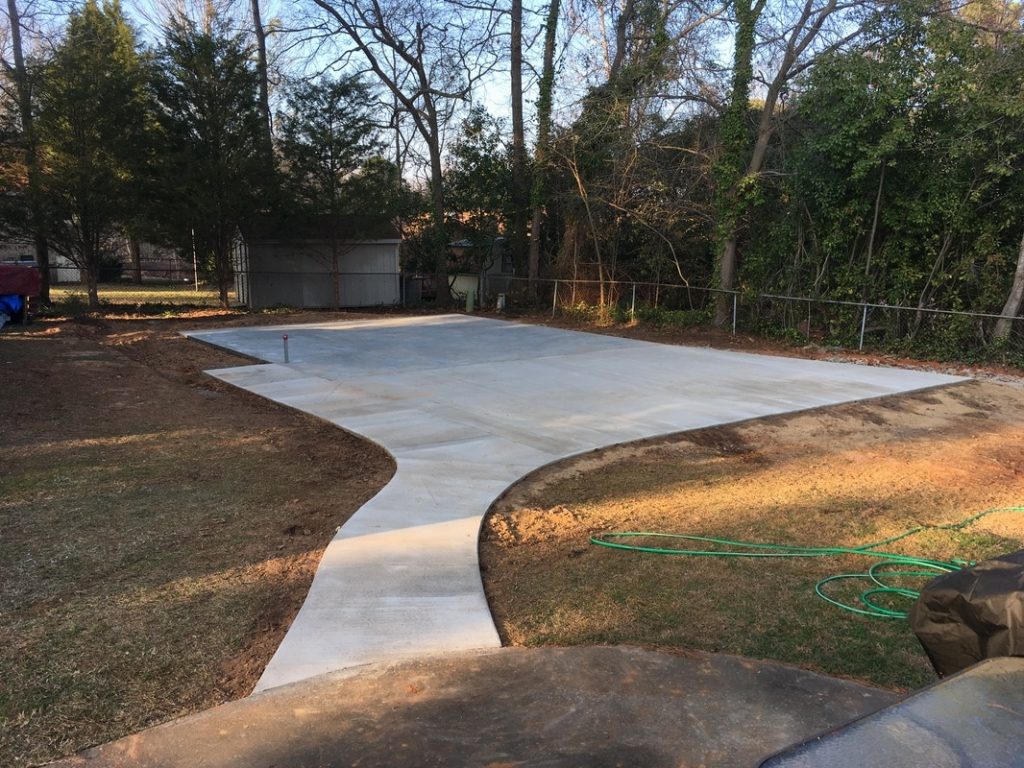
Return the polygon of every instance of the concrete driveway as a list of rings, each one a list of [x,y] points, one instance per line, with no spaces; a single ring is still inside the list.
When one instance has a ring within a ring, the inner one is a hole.
[[[477,557],[477,538],[482,516],[499,493],[528,472],[556,460],[600,447],[670,433],[952,383],[960,379],[921,372],[664,345],[459,315],[446,315],[196,332],[191,337],[263,360],[268,364],[210,371],[218,379],[325,419],[379,443],[394,455],[398,468],[392,481],[341,528],[327,549],[303,607],[258,684],[257,692],[339,669],[501,645],[482,589]],[[289,364],[283,360],[282,334],[289,336]]]

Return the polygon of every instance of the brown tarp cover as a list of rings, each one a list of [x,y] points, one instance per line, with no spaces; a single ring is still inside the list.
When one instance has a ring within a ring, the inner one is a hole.
[[[910,612],[910,623],[939,676],[946,676],[964,669],[986,658],[1005,656],[1024,656],[1024,549],[936,578],[926,585]]]
[[[39,297],[41,290],[41,277],[37,269],[31,266],[0,264],[0,295],[17,295]]]

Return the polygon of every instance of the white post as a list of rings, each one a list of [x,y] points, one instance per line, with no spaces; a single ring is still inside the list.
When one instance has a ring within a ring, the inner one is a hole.
[[[737,294],[733,293],[733,297],[732,320],[732,334],[735,335],[737,327]]]
[[[289,363],[288,337],[288,334],[282,335],[283,343],[284,362],[285,364]]]
[[[631,317],[631,320],[635,320],[636,291],[636,284],[633,282],[632,289]]]
[[[195,243],[194,228],[189,231],[191,231],[191,235],[194,267],[194,291],[199,292],[198,279],[198,270],[197,253]]]
[[[558,284],[559,284],[557,279],[554,284],[553,298],[552,307],[552,318],[554,318],[556,313],[557,303]]]
[[[868,310],[867,305],[864,305],[863,308],[862,319],[860,331],[859,350],[863,350],[867,316]]]

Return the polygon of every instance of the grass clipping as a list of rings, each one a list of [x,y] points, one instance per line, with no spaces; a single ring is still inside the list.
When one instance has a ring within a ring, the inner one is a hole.
[[[698,649],[782,661],[895,689],[916,688],[935,679],[928,661],[905,621],[869,619],[844,612],[814,597],[814,583],[828,575],[865,570],[872,560],[853,556],[817,559],[726,559],[629,553],[589,545],[590,534],[605,531],[654,531],[811,546],[858,546],[892,536],[922,523],[951,523],[990,507],[1013,506],[1024,500],[1024,457],[1018,447],[1024,434],[1024,390],[1004,385],[976,382],[936,390],[682,434],[676,437],[601,451],[540,471],[496,503],[486,521],[481,547],[486,588],[505,643],[524,646],[623,643],[670,649]],[[958,558],[980,560],[1020,548],[1024,533],[1024,514],[998,513],[963,531],[928,531],[889,546],[885,550],[943,560]],[[830,593],[847,600],[866,585],[836,584]]]

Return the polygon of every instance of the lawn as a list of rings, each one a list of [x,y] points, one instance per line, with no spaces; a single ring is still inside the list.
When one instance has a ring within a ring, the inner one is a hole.
[[[98,293],[101,303],[114,306],[141,305],[207,306],[212,307],[219,306],[219,294],[216,288],[208,285],[144,283],[140,284],[119,282],[117,283],[103,283],[98,286]],[[80,284],[62,284],[51,286],[50,293],[51,301],[55,304],[65,306],[69,304],[84,305],[88,299],[86,287]],[[229,295],[234,301],[234,291]]]
[[[856,546],[883,539],[919,524],[955,522],[983,509],[1024,504],[1024,389],[974,381],[932,391],[766,419],[601,451],[539,471],[497,503],[485,522],[481,550],[486,589],[504,642],[521,646],[625,643],[665,649],[700,649],[777,660],[894,689],[914,689],[936,679],[907,621],[871,619],[839,610],[814,596],[814,584],[828,575],[863,571],[873,560],[854,557],[802,560],[717,559],[624,552],[591,545],[591,534],[612,531],[650,531],[819,546]],[[1024,540],[1024,513],[1000,513],[960,532],[929,531],[890,546],[888,550],[941,559],[980,559],[1020,549]],[[860,582],[855,589],[833,584],[832,595],[849,600],[869,585]]]
[[[387,481],[394,467],[384,452],[336,428],[212,380],[200,371],[247,362],[179,336],[184,327],[324,320],[325,313],[244,315],[202,310],[185,319],[90,318],[5,329],[0,349],[4,386],[0,409],[4,451],[0,455],[0,764],[24,767],[249,693],[305,596],[322,549],[340,524]],[[703,560],[615,552],[589,544],[591,533],[629,529],[678,532],[814,544],[863,544],[922,522],[949,523],[986,508],[1024,501],[1024,388],[975,381],[938,390],[767,419],[600,451],[541,470],[510,490],[486,519],[480,548],[486,587],[503,640],[514,645],[628,643],[676,651],[694,648],[780,660],[893,688],[914,688],[934,678],[905,622],[866,620],[814,599],[813,584],[827,574],[862,569],[864,562]],[[1023,518],[999,514],[960,534],[930,533],[900,543],[907,553],[978,558],[1021,547]]]
[[[388,480],[394,466],[383,450],[313,418],[229,388],[203,375],[201,369],[248,363],[179,336],[177,330],[199,322],[89,320],[4,329],[0,349],[4,382],[0,404],[0,541],[0,766],[28,766],[136,731],[144,727],[248,694],[301,604],[324,546],[341,523]],[[229,322],[260,322],[260,318],[238,317]]]

